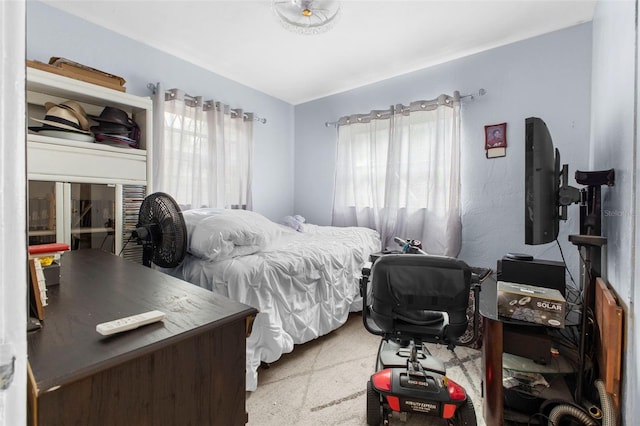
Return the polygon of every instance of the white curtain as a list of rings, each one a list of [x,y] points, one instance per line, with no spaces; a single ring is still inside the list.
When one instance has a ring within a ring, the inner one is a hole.
[[[397,105],[388,110],[372,111],[368,114],[343,117],[338,121],[338,147],[332,224],[338,226],[363,226],[378,230],[381,234],[384,248],[398,248],[392,237],[422,240],[424,250],[432,254],[455,256],[459,253],[461,240],[460,196],[460,96],[456,91],[453,96],[442,95],[435,100],[413,102],[409,106]]]
[[[213,101],[203,101],[201,97],[192,97],[176,89],[165,92],[159,83],[156,88],[154,102],[154,128],[153,173],[154,190],[168,193],[184,208],[196,208],[203,207],[252,209],[251,187],[252,165],[253,115]]]

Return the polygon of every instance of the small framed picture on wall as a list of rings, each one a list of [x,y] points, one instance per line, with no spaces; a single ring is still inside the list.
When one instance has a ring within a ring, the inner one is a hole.
[[[487,158],[501,157],[506,155],[506,149],[507,145],[506,132],[507,123],[502,123],[498,124],[488,125],[484,126],[485,136],[485,147]]]

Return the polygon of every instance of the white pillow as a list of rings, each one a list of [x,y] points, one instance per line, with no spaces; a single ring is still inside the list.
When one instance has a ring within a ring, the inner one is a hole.
[[[252,254],[265,249],[281,232],[279,226],[258,213],[244,210],[218,209],[196,209],[183,212],[189,237],[188,242],[188,250],[193,255],[213,261],[219,261],[238,256]]]

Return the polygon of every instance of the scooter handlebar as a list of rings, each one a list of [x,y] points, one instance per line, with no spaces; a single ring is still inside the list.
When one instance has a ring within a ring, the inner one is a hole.
[[[394,242],[396,242],[399,246],[403,246],[408,243],[407,242],[407,241],[398,237],[394,237]]]
[[[427,255],[428,253],[422,250],[421,246],[421,242],[416,240],[405,240],[398,237],[393,237],[394,241],[401,246],[404,253],[410,253]]]
[[[420,241],[414,240],[405,240],[398,237],[394,237],[393,239],[398,245],[402,247],[404,253],[410,253],[428,255],[428,253],[421,249],[421,243]],[[491,269],[479,267],[471,267],[472,273],[472,283],[477,284],[483,281],[492,272]],[[415,244],[419,244],[419,246]]]

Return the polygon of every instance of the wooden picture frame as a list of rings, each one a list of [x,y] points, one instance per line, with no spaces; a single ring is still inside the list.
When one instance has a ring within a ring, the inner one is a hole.
[[[507,122],[484,126],[486,156],[489,158],[502,157],[506,155],[507,139],[506,135],[507,127]]]
[[[39,259],[35,258],[29,259],[30,280],[31,284],[30,291],[30,298],[31,306],[40,321],[44,319],[44,308],[46,305],[46,286],[44,274]]]

